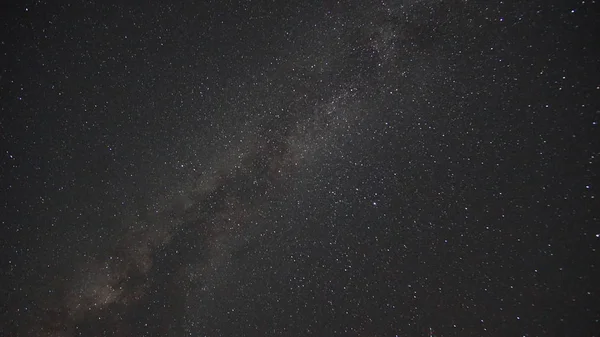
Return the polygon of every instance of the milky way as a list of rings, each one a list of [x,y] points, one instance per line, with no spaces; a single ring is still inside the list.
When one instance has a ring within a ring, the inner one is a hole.
[[[576,331],[579,336],[599,329],[595,291],[598,238],[594,180],[598,155],[597,114],[598,105],[597,48],[593,43],[593,10],[584,1],[572,8],[536,3],[512,5],[478,2],[423,0],[309,4],[286,2],[152,4],[139,7],[117,4],[58,5],[36,4],[6,9],[2,82],[2,116],[4,215],[2,323],[9,336],[388,336],[555,335]]]

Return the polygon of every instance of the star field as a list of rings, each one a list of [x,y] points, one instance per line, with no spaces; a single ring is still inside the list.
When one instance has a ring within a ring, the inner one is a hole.
[[[400,0],[396,1],[192,1],[138,5],[106,2],[56,3],[36,2],[2,6],[0,48],[0,180],[1,262],[0,335],[13,336],[598,336],[600,321],[598,301],[600,234],[597,189],[600,91],[597,1],[516,3],[479,1]]]

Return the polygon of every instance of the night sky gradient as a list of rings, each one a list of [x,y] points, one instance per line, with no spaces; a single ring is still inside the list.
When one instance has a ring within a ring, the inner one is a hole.
[[[0,6],[0,222],[0,336],[600,336],[600,210],[597,173],[600,169],[600,13],[597,1],[441,1],[437,0],[289,1],[76,2],[31,2]]]

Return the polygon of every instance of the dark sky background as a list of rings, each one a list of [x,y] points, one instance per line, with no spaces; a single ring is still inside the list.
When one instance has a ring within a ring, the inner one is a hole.
[[[105,2],[4,4],[0,10],[0,182],[1,260],[0,329],[2,336],[595,336],[600,332],[599,290],[600,208],[597,183],[600,157],[600,71],[599,14],[597,1],[505,1],[382,0],[374,1],[194,1],[143,4]]]

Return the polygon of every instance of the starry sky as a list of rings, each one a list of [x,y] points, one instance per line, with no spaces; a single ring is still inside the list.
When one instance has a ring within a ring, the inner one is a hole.
[[[600,219],[597,178],[600,155],[600,45],[594,32],[600,31],[597,1],[464,1],[460,0],[292,1],[199,1],[130,3],[97,1],[48,3],[41,1],[1,6],[0,68],[0,247],[1,259],[0,330],[3,336],[595,336],[600,331],[599,278]]]

